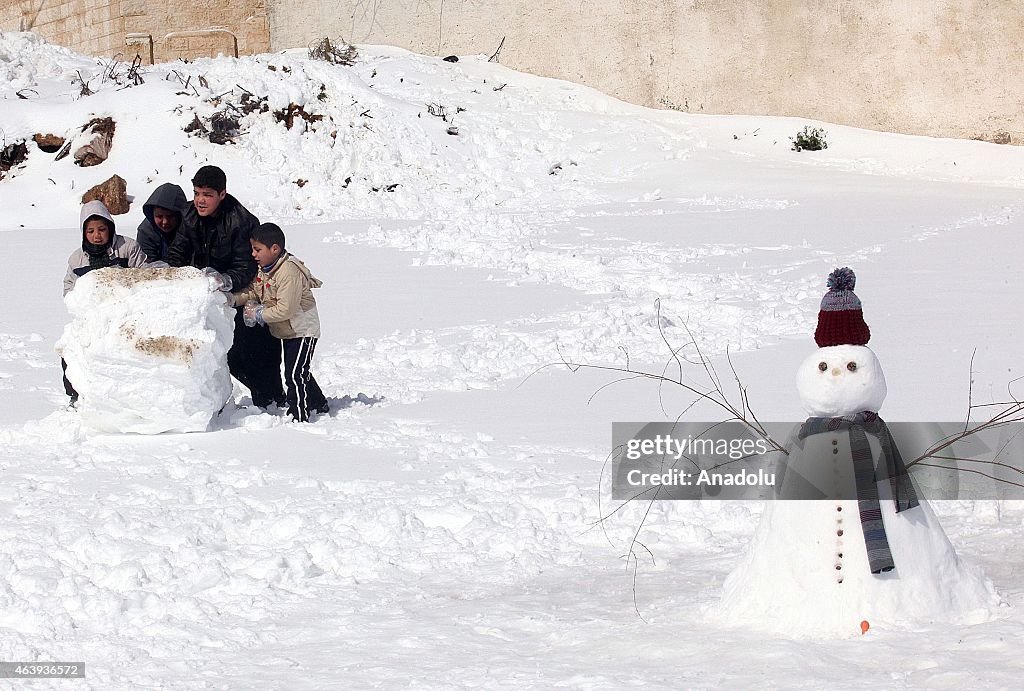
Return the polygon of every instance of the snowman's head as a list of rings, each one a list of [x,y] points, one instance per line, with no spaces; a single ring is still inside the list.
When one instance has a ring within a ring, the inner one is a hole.
[[[803,407],[810,416],[821,417],[835,417],[853,414],[864,411],[878,412],[885,398],[887,390],[884,375],[877,359],[872,351],[865,346],[849,345],[839,345],[820,348],[802,363],[797,373],[797,387]]]

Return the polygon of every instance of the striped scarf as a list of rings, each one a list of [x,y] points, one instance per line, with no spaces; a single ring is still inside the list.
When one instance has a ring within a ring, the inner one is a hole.
[[[918,500],[902,458],[885,422],[875,412],[865,411],[853,415],[833,418],[821,417],[808,418],[802,425],[798,436],[802,440],[814,434],[846,431],[850,441],[860,519],[871,572],[875,574],[892,570],[895,566],[885,531],[880,508],[877,483],[883,478],[878,478],[878,471],[883,469],[890,485],[896,513],[918,506]],[[871,434],[879,440],[885,464],[876,466],[866,434]]]

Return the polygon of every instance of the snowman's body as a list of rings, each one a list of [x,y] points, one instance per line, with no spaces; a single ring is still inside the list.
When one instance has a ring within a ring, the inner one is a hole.
[[[895,569],[872,574],[865,542],[856,490],[849,432],[840,430],[803,436],[796,432],[786,445],[791,450],[777,488],[781,498],[767,504],[747,555],[726,581],[719,613],[728,623],[774,629],[796,636],[839,636],[860,634],[860,622],[900,629],[929,622],[982,619],[993,604],[993,589],[983,578],[961,562],[926,501],[897,513],[888,481],[877,482],[879,507]],[[805,407],[814,418],[836,418],[868,410],[877,412],[886,393],[884,378],[875,356],[867,347],[839,345],[820,349],[802,364],[797,383]],[[816,487],[834,499],[789,500],[785,497],[806,497],[808,486]],[[879,437],[868,434],[868,442],[876,460],[882,447]]]
[[[780,459],[776,473],[776,498],[780,499],[841,498],[852,498],[857,496],[850,441],[847,433],[841,430],[819,433],[800,440],[796,430],[785,445],[789,453],[786,458]],[[877,458],[878,440],[872,436],[867,436],[872,449]]]

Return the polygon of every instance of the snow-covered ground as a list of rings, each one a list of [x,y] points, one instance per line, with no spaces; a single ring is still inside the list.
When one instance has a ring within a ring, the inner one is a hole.
[[[934,506],[961,557],[983,569],[1004,602],[988,622],[963,627],[942,621],[912,631],[874,628],[864,637],[820,641],[774,634],[709,616],[758,519],[758,503],[632,503],[613,515],[605,467],[613,420],[662,420],[682,412],[690,399],[640,380],[617,383],[611,372],[546,366],[560,361],[659,368],[691,337],[721,367],[727,347],[761,419],[802,420],[794,383],[796,367],[813,348],[814,321],[829,270],[850,264],[890,390],[881,414],[889,420],[958,420],[967,406],[970,381],[975,401],[1005,400],[1007,383],[1022,376],[1024,149],[989,144],[892,135],[785,118],[709,117],[637,108],[576,85],[519,74],[471,55],[454,64],[389,48],[364,47],[354,67],[334,66],[291,53],[145,67],[144,84],[127,88],[98,76],[106,65],[19,33],[0,36],[0,124],[6,144],[40,133],[71,134],[97,115],[117,122],[111,157],[89,169],[30,147],[28,162],[0,180],[6,302],[0,336],[0,660],[80,660],[88,666],[83,688],[573,687],[1017,688],[1022,670],[1017,643],[1024,632],[1024,510],[1009,502],[940,502]],[[67,256],[79,242],[80,193],[116,172],[136,200],[117,228],[132,237],[148,194],[163,181],[183,185],[206,162],[225,168],[230,191],[262,219],[284,225],[290,248],[326,283],[316,294],[324,329],[313,370],[337,411],[309,425],[251,411],[241,390],[207,434],[117,436],[88,433],[65,403],[54,345],[68,320],[59,289]],[[243,101],[267,95],[268,112],[245,115],[236,144],[220,146],[182,131],[195,118]],[[828,150],[795,153],[789,139],[807,123],[828,129]],[[324,119],[288,129],[271,114],[291,103]],[[360,391],[383,400],[373,406],[341,403]],[[639,528],[640,560],[624,559]],[[79,72],[95,94],[80,97]]]

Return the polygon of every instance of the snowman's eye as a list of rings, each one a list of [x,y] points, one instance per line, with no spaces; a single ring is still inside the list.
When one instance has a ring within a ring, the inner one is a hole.
[[[822,361],[823,362],[819,362],[818,367],[819,371],[824,372],[828,369],[828,366],[826,362]]]
[[[857,371],[858,367],[856,362],[852,361],[848,363],[847,364],[847,368],[850,372],[854,372]]]

